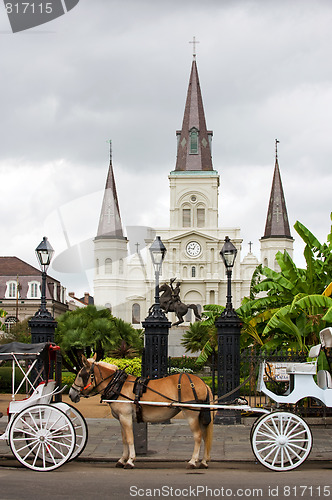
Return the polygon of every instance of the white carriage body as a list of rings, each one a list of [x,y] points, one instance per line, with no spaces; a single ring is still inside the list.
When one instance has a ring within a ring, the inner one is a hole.
[[[321,401],[326,407],[332,407],[332,383],[331,374],[326,370],[321,370],[317,372],[317,359],[320,353],[322,347],[332,347],[332,328],[326,328],[320,332],[321,344],[312,347],[308,355],[310,361],[304,363],[294,362],[283,363],[286,368],[286,372],[290,377],[290,387],[285,394],[281,395],[276,394],[267,388],[264,379],[265,368],[268,363],[265,361],[261,363],[259,373],[257,385],[257,390],[265,394],[277,403],[295,404],[302,399],[309,397]],[[317,374],[317,381],[314,379]]]

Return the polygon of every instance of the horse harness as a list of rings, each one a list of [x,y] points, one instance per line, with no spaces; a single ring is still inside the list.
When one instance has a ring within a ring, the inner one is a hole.
[[[184,375],[188,378],[193,394],[194,398],[193,402],[197,403],[201,403],[204,401],[199,400],[194,384],[191,379],[189,374],[185,373],[186,374],[180,373],[177,386],[178,392],[178,399],[177,401],[164,395],[148,386],[151,379],[147,377],[138,377],[133,381],[129,381],[133,383],[133,387],[134,399],[131,398],[121,393],[123,385],[127,381],[128,375],[124,370],[118,370],[111,379],[101,395],[101,401],[109,399],[117,400],[120,396],[125,398],[134,402],[136,413],[136,418],[138,423],[143,422],[142,413],[142,407],[139,402],[142,396],[148,389],[164,398],[169,400],[174,403],[181,402],[182,397],[181,392],[181,384],[182,376]],[[208,392],[207,394],[207,400],[208,398]]]

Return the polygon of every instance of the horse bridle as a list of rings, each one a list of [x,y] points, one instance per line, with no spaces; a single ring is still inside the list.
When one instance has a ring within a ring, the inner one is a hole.
[[[83,386],[79,386],[74,382],[72,385],[75,389],[79,391],[82,396],[87,398],[95,395],[99,394],[98,390],[95,394],[91,394],[91,390],[87,396],[81,393],[93,385],[92,390],[95,389],[104,382],[112,378],[116,372],[105,378],[103,377],[98,362],[93,361],[88,372],[86,366],[83,366],[79,373],[83,381]],[[99,373],[101,380],[99,383],[96,383],[94,370],[96,365],[98,367]],[[85,369],[86,373],[80,373]],[[86,380],[83,379],[87,376]]]

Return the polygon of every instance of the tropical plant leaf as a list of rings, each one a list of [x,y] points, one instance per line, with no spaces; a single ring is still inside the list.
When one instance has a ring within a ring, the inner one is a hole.
[[[325,289],[323,292],[323,295],[327,297],[331,296],[332,292],[332,281]]]
[[[317,253],[317,252],[321,255],[323,252],[323,247],[319,241],[301,222],[297,221],[294,225],[294,227],[297,232],[305,243],[311,248],[313,252]]]
[[[323,317],[322,319],[327,322],[331,324],[332,326],[332,308],[331,306]]]
[[[317,295],[309,295],[302,298],[297,301],[297,307],[298,307],[305,311],[309,314],[317,314],[317,310],[322,312],[332,306],[332,298],[321,295],[315,294]]]

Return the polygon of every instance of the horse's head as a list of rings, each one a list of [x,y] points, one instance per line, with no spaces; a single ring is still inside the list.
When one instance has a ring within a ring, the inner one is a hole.
[[[93,358],[87,359],[83,354],[82,357],[83,366],[77,375],[70,389],[69,394],[70,399],[75,403],[79,402],[81,396],[85,397],[89,397],[90,393],[95,389],[99,393],[103,388],[101,383],[108,379],[117,371],[118,367],[114,365],[110,365],[102,362],[98,363],[96,361],[96,354]],[[107,374],[104,375],[105,368],[107,368]]]
[[[159,291],[162,292],[169,292],[171,295],[171,289],[169,285],[165,283],[159,286]]]

